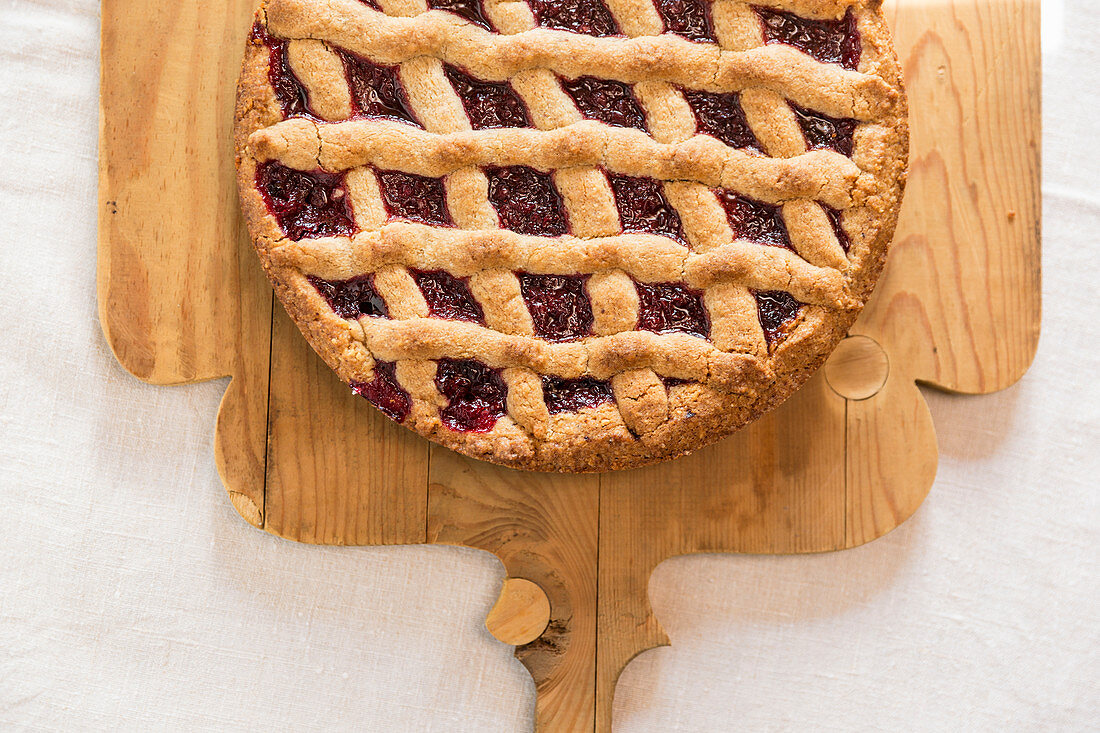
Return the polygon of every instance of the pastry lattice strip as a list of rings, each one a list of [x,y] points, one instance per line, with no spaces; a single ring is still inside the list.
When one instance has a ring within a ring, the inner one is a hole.
[[[720,283],[733,283],[759,290],[785,290],[806,304],[834,307],[848,305],[843,276],[838,270],[813,266],[790,250],[737,241],[703,253],[694,253],[664,237],[642,234],[626,234],[586,240],[570,236],[551,238],[521,235],[511,231],[467,231],[401,221],[385,224],[380,231],[359,233],[353,237],[336,237],[285,243],[271,252],[274,261],[301,269],[327,280],[344,280],[392,265],[416,265],[425,270],[445,270],[457,277],[468,277],[488,268],[541,274],[591,274],[620,269],[639,282],[681,282],[694,289],[704,289]]]
[[[433,177],[446,176],[464,167],[525,165],[545,170],[558,170],[576,167],[604,167],[607,171],[668,181],[692,181],[741,193],[765,202],[778,203],[811,196],[838,209],[853,205],[852,190],[863,172],[850,159],[832,151],[815,151],[789,158],[767,158],[731,148],[712,137],[700,134],[676,143],[658,143],[644,133],[589,121],[547,131],[512,128],[434,134],[391,121],[360,119],[339,123],[319,124],[305,118],[293,118],[252,134],[251,147],[258,160],[276,160],[301,171],[319,167],[335,172],[370,165]]]
[[[425,12],[411,17],[394,17],[374,10],[357,0],[327,0],[328,13],[320,13],[312,0],[272,0],[268,7],[268,30],[277,37],[293,39],[320,39],[379,64],[393,66],[418,57],[436,58],[469,71],[475,77],[492,81],[509,81],[524,71],[544,68],[567,78],[590,76],[633,84],[657,79],[688,89],[722,92],[754,88],[768,88],[801,105],[838,117],[869,121],[884,118],[893,105],[894,95],[882,79],[818,61],[792,47],[776,44],[743,51],[726,51],[713,44],[694,43],[671,34],[633,38],[589,36],[571,32],[540,28],[517,34],[492,33],[444,11]]]

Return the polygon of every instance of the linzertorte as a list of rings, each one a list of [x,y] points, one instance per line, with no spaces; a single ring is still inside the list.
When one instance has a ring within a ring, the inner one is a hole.
[[[879,276],[896,221],[908,160],[907,104],[879,0],[264,0],[249,38],[238,92],[236,146],[242,204],[254,245],[281,301],[311,344],[345,383],[390,418],[461,454],[520,468],[553,471],[596,471],[637,466],[687,453],[744,426],[784,400],[820,366],[854,321]]]

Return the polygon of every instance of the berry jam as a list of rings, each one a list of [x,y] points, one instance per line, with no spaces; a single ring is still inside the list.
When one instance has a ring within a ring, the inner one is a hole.
[[[451,65],[444,65],[445,73],[460,99],[474,129],[479,130],[497,128],[527,128],[532,127],[525,105],[508,82],[493,82],[476,79],[468,75]]]
[[[381,8],[378,3],[374,0],[358,0],[363,4],[377,11],[381,12]]]
[[[379,185],[383,200],[391,219],[405,219],[426,224],[445,226],[453,226],[446,200],[443,179],[427,177],[395,171],[378,171]]]
[[[384,301],[373,287],[373,275],[366,275],[342,281],[328,281],[312,276],[306,277],[318,291],[337,315],[343,318],[353,320],[365,316],[388,318],[388,310]]]
[[[612,36],[621,35],[621,31],[609,11],[601,0],[529,0],[529,4],[533,11],[537,22],[542,27],[569,31],[592,36]]]
[[[858,69],[861,53],[861,40],[854,13],[849,9],[844,19],[833,21],[807,19],[788,12],[757,7],[755,9],[762,21],[766,44],[782,43],[791,45],[823,63],[837,63],[852,71]]]
[[[536,335],[549,341],[560,342],[580,339],[592,333],[593,315],[586,288],[588,276],[537,275],[526,273],[518,273],[522,296],[531,315]]]
[[[486,30],[492,30],[491,24],[485,14],[481,0],[428,0],[428,8],[449,11]]]
[[[602,404],[615,402],[610,383],[590,378],[566,379],[549,376],[542,376],[542,385],[545,402],[549,412],[555,414],[580,411],[581,409],[595,407]]]
[[[466,360],[440,359],[435,382],[439,391],[450,403],[440,411],[443,424],[452,430],[468,432],[487,432],[506,411],[507,388],[501,376],[501,370],[493,369],[478,361]]]
[[[606,80],[588,76],[583,76],[574,80],[560,79],[562,86],[572,99],[585,118],[602,122],[609,125],[646,131],[645,116],[634,94],[630,85],[612,80]]]
[[[374,378],[369,382],[352,382],[351,386],[353,393],[366,399],[388,417],[399,423],[403,422],[407,417],[411,408],[411,399],[408,393],[398,384],[395,374],[395,363],[376,361],[374,367]]]
[[[705,0],[656,0],[656,7],[665,25],[667,32],[679,35],[693,41],[717,43],[712,23],[710,3]]]
[[[691,381],[683,379],[662,376],[660,378],[666,389],[691,383]]]
[[[638,329],[660,333],[681,332],[707,339],[710,334],[710,320],[704,304],[704,293],[673,283],[658,283],[654,284],[636,283],[639,300],[639,310]]]
[[[343,63],[351,94],[353,106],[353,116],[396,119],[420,126],[411,108],[405,91],[399,79],[397,67],[377,65],[363,58],[345,51],[338,51]]]
[[[524,166],[485,169],[488,180],[488,197],[498,214],[502,227],[524,235],[543,236],[559,236],[568,232],[568,222],[562,198],[552,180],[551,175]]]
[[[686,243],[681,221],[676,209],[671,206],[665,197],[662,184],[657,180],[650,178],[609,175],[609,180],[614,193],[624,232],[650,233],[669,237],[681,243]]]
[[[410,270],[411,274],[426,300],[430,316],[442,319],[467,321],[485,325],[483,309],[473,297],[468,284],[468,278],[458,278],[445,271],[428,271]]]
[[[698,133],[710,135],[734,148],[762,152],[762,147],[750,127],[740,101],[740,93],[712,93],[695,90],[684,90],[684,94],[695,115]]]
[[[332,236],[349,236],[356,231],[353,215],[346,191],[344,175],[321,171],[303,172],[288,168],[277,162],[270,162],[261,166],[257,173],[257,183],[269,210],[276,218],[280,226],[290,239],[295,240]]]
[[[797,316],[803,304],[798,301],[791,295],[783,291],[753,291],[758,305],[759,316],[767,343],[771,347],[783,339],[789,331],[792,323]]]
[[[748,198],[727,190],[721,189],[715,192],[726,213],[735,238],[749,241],[760,244],[785,248],[793,250],[782,214],[782,207]]]
[[[267,46],[269,50],[269,63],[268,78],[285,117],[300,116],[314,116],[309,105],[307,91],[290,68],[287,58],[287,41],[270,36],[261,23],[255,22],[250,38]]]
[[[791,108],[795,112],[807,143],[807,147],[812,150],[825,149],[831,149],[843,155],[851,157],[854,147],[854,133],[859,121],[852,119],[841,119],[835,118],[791,104]]]
[[[841,219],[842,212],[825,204],[820,204],[825,212],[830,221],[833,230],[839,242],[845,253],[849,252],[851,244],[850,238],[842,226]]]

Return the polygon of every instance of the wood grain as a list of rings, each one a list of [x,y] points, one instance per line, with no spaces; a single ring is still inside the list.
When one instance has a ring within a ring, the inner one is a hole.
[[[1000,390],[1014,383],[1026,372],[1036,351],[1040,326],[1041,154],[1040,6],[1038,0],[899,0],[887,6],[902,64],[912,110],[932,112],[913,116],[910,180],[887,274],[880,282],[872,303],[852,332],[873,336],[913,378],[950,390],[980,394]]]
[[[977,394],[1003,388],[1023,375],[1035,351],[1039,332],[1040,116],[1038,0],[901,0],[888,6],[914,110],[912,175],[892,257],[874,298],[854,330],[883,346],[889,366],[886,380],[869,398],[845,399],[819,375],[782,407],[732,438],[679,461],[636,471],[585,477],[525,474],[483,464],[432,446],[388,422],[348,392],[308,348],[271,294],[240,225],[233,172],[231,130],[235,78],[251,13],[252,0],[188,0],[151,15],[141,0],[102,0],[99,314],[106,337],[122,365],[142,379],[163,385],[232,376],[217,418],[217,464],[234,505],[254,525],[298,541],[336,544],[457,543],[494,552],[511,577],[528,579],[544,590],[550,611],[545,633],[515,651],[536,681],[539,730],[609,730],[614,683],[630,658],[667,640],[647,600],[651,570],[667,557],[694,552],[794,553],[842,549],[872,540],[899,525],[916,510],[932,484],[937,459],[934,429],[916,381]],[[866,381],[853,362],[830,364],[831,377],[848,386]]]
[[[244,31],[250,24],[251,2],[179,2],[153,14],[138,0],[102,0],[98,290],[100,319],[107,342],[122,365],[137,377],[156,384],[180,384],[233,375],[218,417],[217,457],[220,473],[237,507],[253,521],[261,520],[266,454],[266,402],[272,294],[251,253],[235,191],[231,113]]]
[[[543,636],[515,650],[517,658],[529,669],[536,684],[536,721],[538,730],[565,731],[592,730],[595,711],[595,689],[597,622],[597,541],[599,508],[599,477],[523,473],[475,461],[443,448],[433,447],[428,512],[428,542],[466,545],[490,551],[501,559],[509,577],[525,578],[541,586],[550,604],[550,618]]]
[[[424,542],[428,473],[428,444],[354,396],[309,347],[283,308],[275,309],[270,366],[266,508],[266,529],[283,537],[310,543],[339,544],[411,544]]]
[[[780,409],[729,439],[674,463],[602,476],[600,504],[600,616],[597,695],[597,730],[609,730],[613,688],[625,664],[642,651],[668,642],[649,606],[647,585],[654,568],[670,556],[702,552],[791,553],[836,550],[845,546],[845,403],[818,374]]]

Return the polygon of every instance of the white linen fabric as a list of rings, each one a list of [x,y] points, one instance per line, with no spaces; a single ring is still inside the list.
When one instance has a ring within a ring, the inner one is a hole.
[[[214,470],[212,421],[226,381],[176,388],[147,387],[122,371],[105,346],[96,318],[95,289],[98,4],[93,0],[1,0],[0,16],[0,324],[0,728],[19,730],[208,730],[523,731],[531,728],[534,688],[526,672],[482,626],[504,571],[490,554],[451,548],[316,548],[281,541],[245,525],[230,507]],[[1100,730],[1097,525],[1100,520],[1100,351],[1098,143],[1100,136],[1100,5],[1076,0],[1065,9],[1068,27],[1050,26],[1045,59],[1045,315],[1038,359],[1020,384],[996,396],[962,397],[927,392],[943,451],[937,483],[919,515],[893,534],[855,551],[808,557],[704,556],[671,560],[657,569],[651,587],[655,608],[675,645],[645,654],[629,666],[618,688],[614,718],[620,731],[853,730]]]

